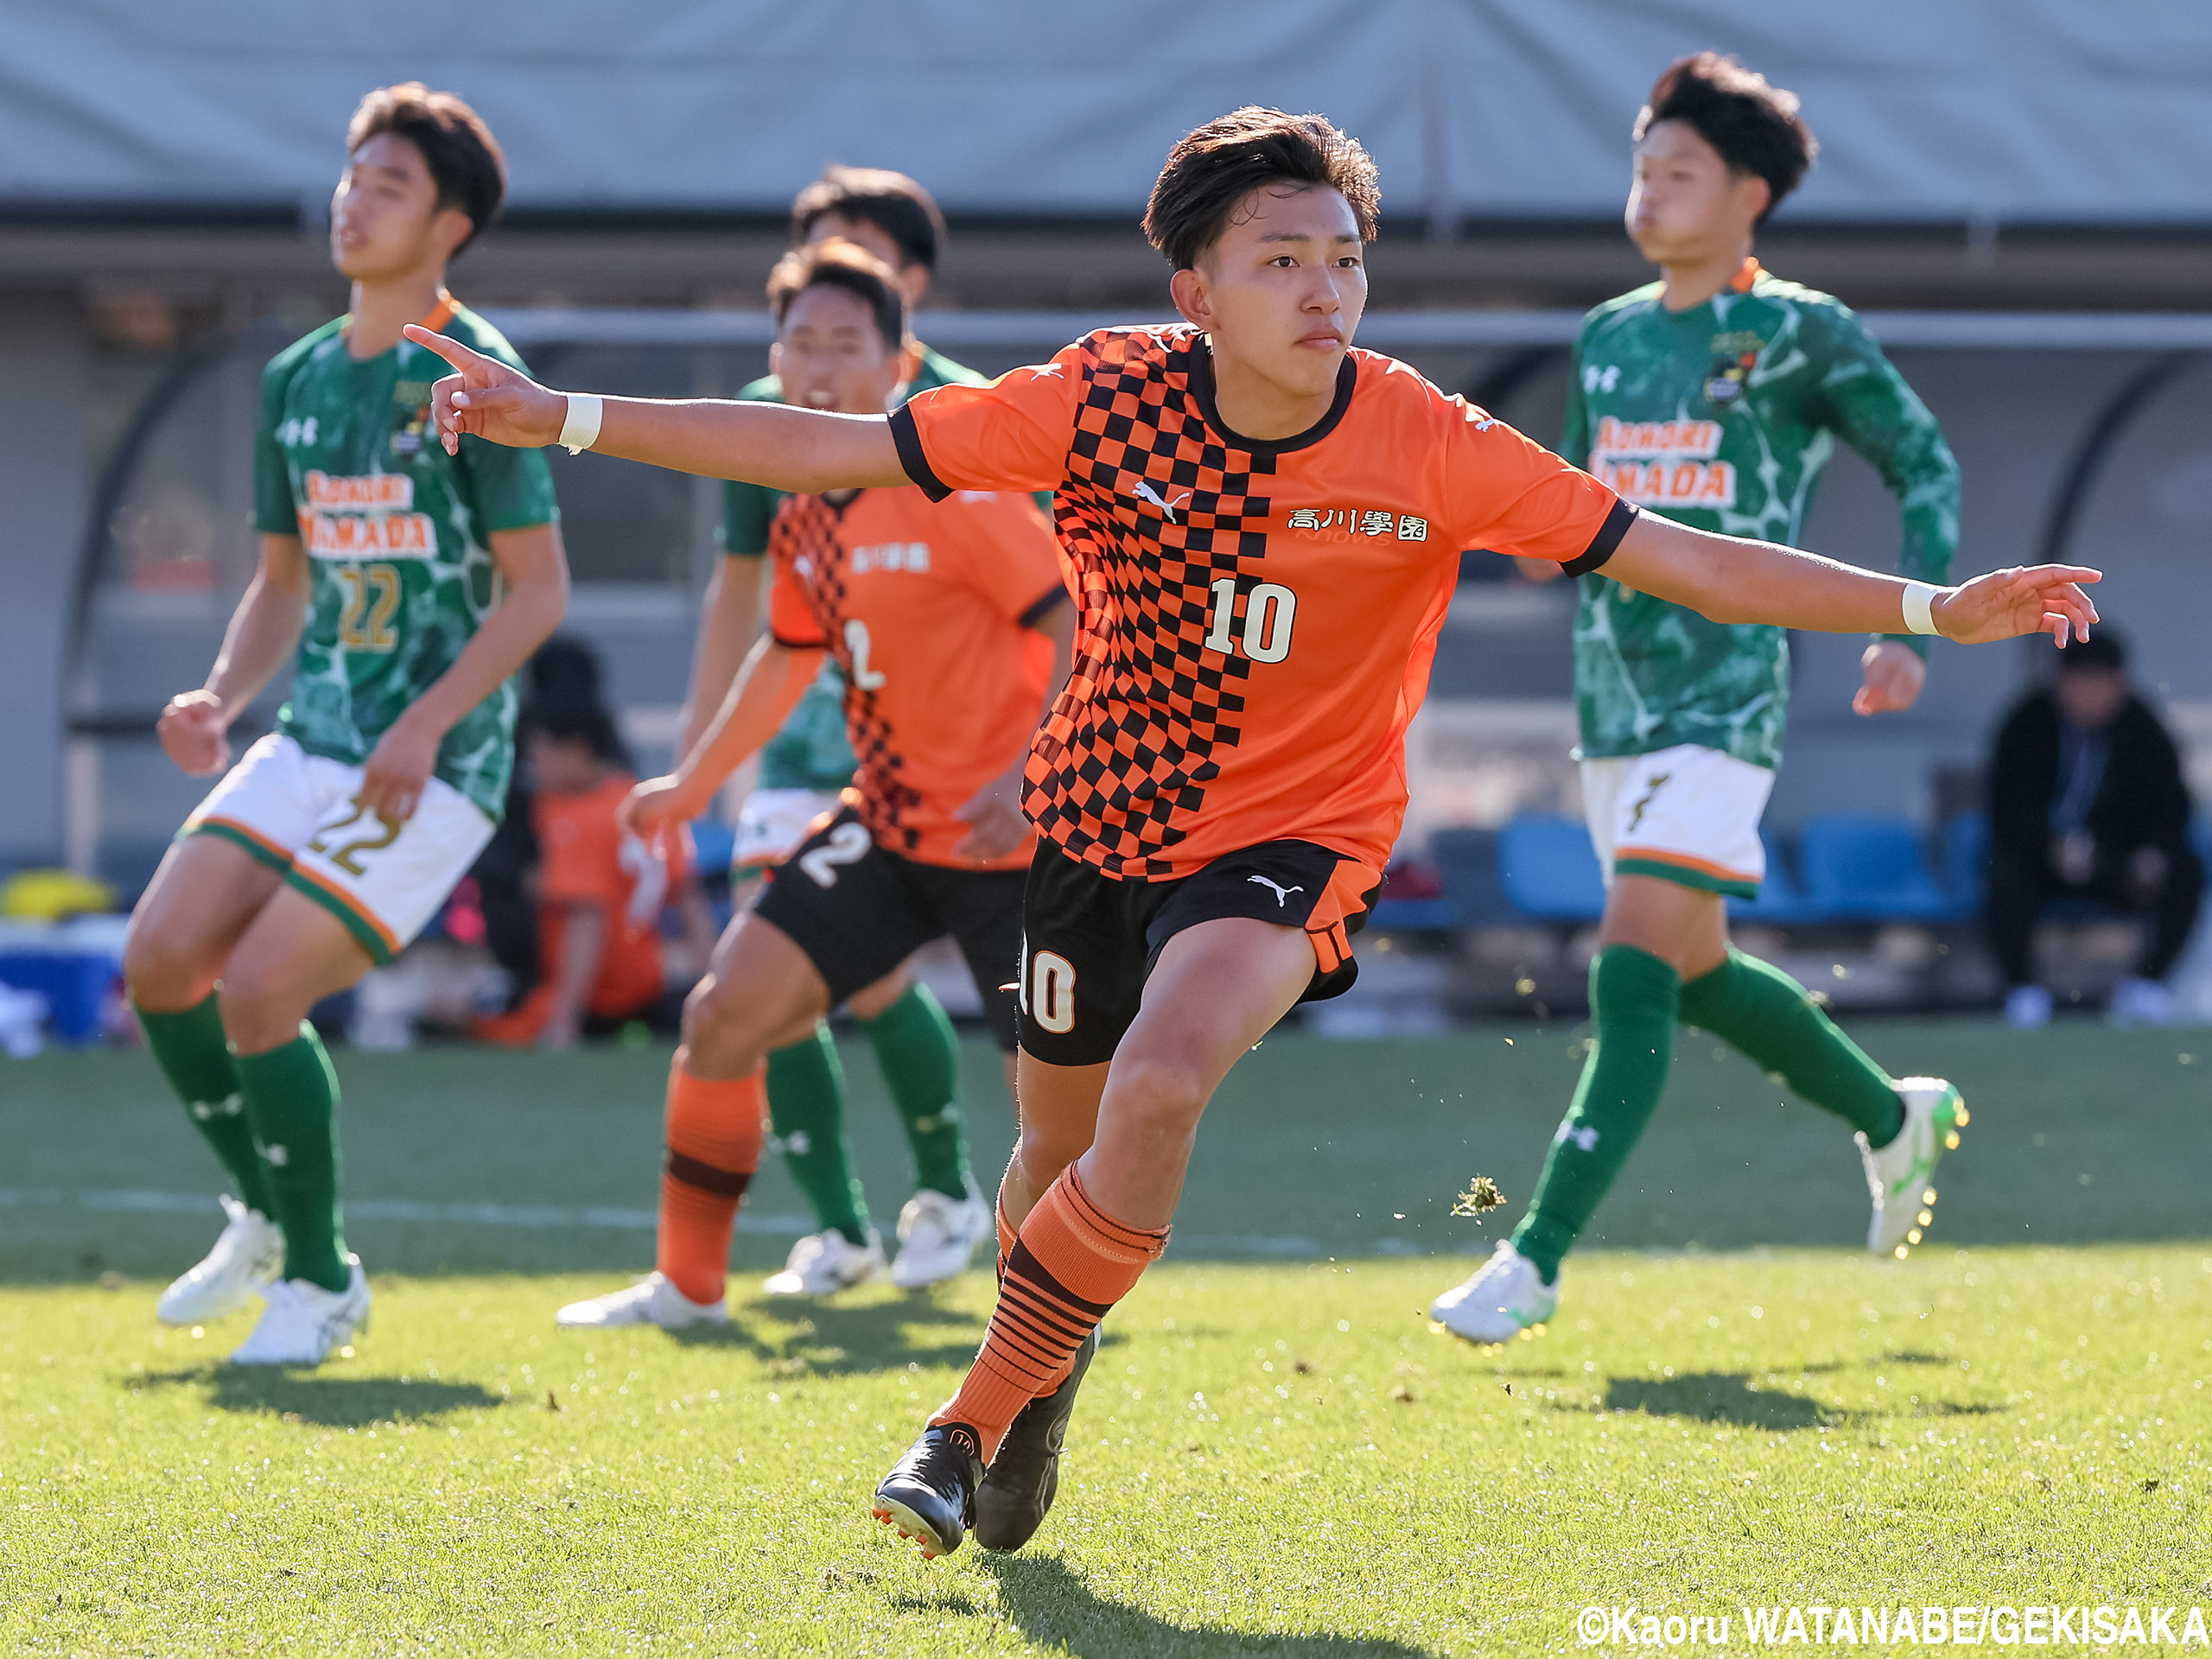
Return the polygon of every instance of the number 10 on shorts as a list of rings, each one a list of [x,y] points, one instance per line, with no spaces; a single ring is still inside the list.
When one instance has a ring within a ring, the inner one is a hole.
[[[1030,954],[1026,950],[1022,981],[1022,1006],[1025,1015],[1041,1031],[1054,1035],[1066,1035],[1075,1025],[1074,990],[1077,976],[1072,964],[1063,956],[1046,950]]]

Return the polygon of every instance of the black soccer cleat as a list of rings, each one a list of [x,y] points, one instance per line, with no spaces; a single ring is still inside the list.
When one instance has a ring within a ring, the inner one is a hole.
[[[974,1518],[976,1491],[984,1476],[977,1435],[964,1424],[931,1426],[911,1446],[878,1486],[872,1510],[878,1521],[897,1529],[901,1537],[918,1542],[926,1560],[957,1549]]]
[[[973,1526],[978,1545],[998,1553],[1018,1550],[1035,1535],[1056,1497],[1060,1456],[1079,1387],[1098,1347],[1098,1333],[1095,1326],[1077,1350],[1069,1375],[1052,1393],[1033,1400],[1014,1421],[975,1497]]]

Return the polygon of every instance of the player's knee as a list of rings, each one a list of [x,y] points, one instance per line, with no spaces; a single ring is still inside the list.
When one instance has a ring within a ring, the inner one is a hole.
[[[696,985],[686,999],[682,1024],[683,1040],[690,1052],[694,1069],[712,1076],[732,1076],[748,1071],[765,1056],[765,1047],[744,999],[732,995],[728,982],[710,974]]]
[[[1117,1056],[1109,1085],[1116,1096],[1116,1115],[1138,1123],[1154,1133],[1172,1135],[1192,1133],[1207,1099],[1207,1084],[1198,1067],[1174,1053]]]
[[[1016,1147],[1022,1177],[1036,1192],[1041,1192],[1089,1147],[1090,1135],[1079,1136],[1048,1125],[1039,1125],[1024,1121]]]
[[[126,936],[122,967],[126,987],[134,1003],[167,1010],[190,1007],[204,997],[214,982],[218,968],[200,962],[199,951],[162,937],[156,930],[133,927]]]
[[[308,1011],[302,999],[297,973],[249,963],[233,963],[227,966],[218,990],[225,1031],[241,1052],[258,1052],[291,1039]]]

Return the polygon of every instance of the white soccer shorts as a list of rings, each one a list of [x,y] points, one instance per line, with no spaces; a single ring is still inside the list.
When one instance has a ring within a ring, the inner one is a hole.
[[[1700,745],[1681,745],[1646,754],[1586,760],[1580,764],[1586,814],[1603,873],[1609,886],[1616,873],[1652,876],[1681,885],[1747,899],[1756,898],[1764,873],[1764,851],[1758,829],[1776,776],[1772,771]]]
[[[746,798],[736,822],[731,862],[732,874],[742,878],[780,861],[804,841],[817,820],[841,809],[840,792],[794,788],[755,789]]]
[[[378,964],[388,961],[423,931],[487,842],[495,827],[484,812],[454,787],[434,777],[427,783],[413,816],[402,823],[378,818],[357,805],[363,768],[307,753],[289,736],[271,733],[255,742],[187,820],[179,835],[207,835],[226,839],[284,875],[288,884],[329,910]]]

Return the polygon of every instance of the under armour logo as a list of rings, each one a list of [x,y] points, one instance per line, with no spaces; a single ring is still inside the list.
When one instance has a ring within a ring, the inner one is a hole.
[[[1148,480],[1139,479],[1132,487],[1132,493],[1158,507],[1168,521],[1173,522],[1179,511],[1187,508],[1192,497],[1192,491],[1181,491],[1178,499],[1172,504],[1156,493]]]
[[[1563,1123],[1554,1138],[1555,1141],[1571,1141],[1581,1151],[1586,1153],[1593,1151],[1599,1138],[1599,1130],[1590,1127],[1574,1128]]]
[[[1304,892],[1302,885],[1286,887],[1262,875],[1254,874],[1247,878],[1249,882],[1268,886],[1277,896],[1279,909],[1284,906],[1289,893]]]
[[[260,1148],[261,1155],[272,1167],[284,1167],[289,1160],[287,1147],[282,1144],[268,1144]]]
[[[242,1096],[234,1093],[219,1101],[191,1103],[189,1109],[190,1114],[197,1121],[206,1122],[218,1116],[237,1116],[242,1112]]]

